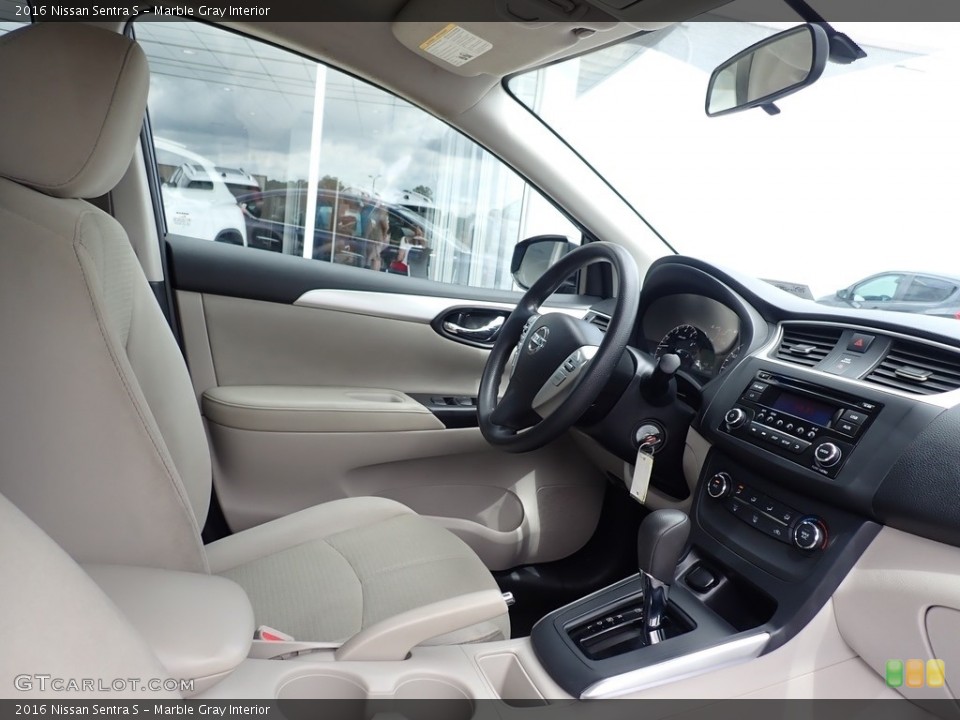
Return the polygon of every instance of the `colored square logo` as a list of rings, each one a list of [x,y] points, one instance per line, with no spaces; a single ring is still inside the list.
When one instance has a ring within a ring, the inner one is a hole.
[[[927,660],[926,669],[926,681],[927,687],[934,688],[940,688],[944,687],[945,681],[945,670],[944,661],[939,659]]]
[[[903,685],[904,679],[904,663],[900,660],[888,660],[886,663],[885,672],[886,684],[890,687],[899,687]]]
[[[885,682],[888,687],[897,688],[905,686],[909,688],[943,688],[945,684],[945,662],[940,659],[932,659],[925,661],[918,659],[909,659],[904,661],[897,659],[888,659],[885,665]]]
[[[908,659],[905,664],[905,680],[907,688],[922,688],[924,685],[924,661],[917,659]]]

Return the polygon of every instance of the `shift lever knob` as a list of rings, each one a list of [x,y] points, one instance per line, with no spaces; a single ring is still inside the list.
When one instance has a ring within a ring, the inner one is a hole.
[[[639,529],[637,543],[639,570],[666,584],[671,584],[682,552],[690,533],[690,522],[686,513],[673,509],[661,509],[650,513],[642,522]]]
[[[664,624],[666,617],[669,591],[681,553],[689,536],[690,522],[685,512],[671,509],[661,509],[651,513],[642,521],[638,534],[638,561],[643,594],[643,631],[648,644],[657,644],[665,638]]]

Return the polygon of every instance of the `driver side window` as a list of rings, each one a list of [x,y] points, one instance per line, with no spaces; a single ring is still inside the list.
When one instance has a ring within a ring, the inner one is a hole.
[[[866,301],[880,301],[887,302],[893,300],[897,295],[898,289],[903,279],[904,275],[894,274],[889,274],[872,278],[854,287],[853,291],[855,298],[861,298]]]

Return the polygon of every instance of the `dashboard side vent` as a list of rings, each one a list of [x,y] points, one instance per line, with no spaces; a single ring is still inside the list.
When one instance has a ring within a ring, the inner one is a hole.
[[[834,348],[839,340],[843,330],[839,327],[795,325],[788,325],[784,327],[782,340],[776,351],[776,357],[783,361],[809,367],[815,366],[827,356]]]
[[[960,388],[960,354],[919,343],[896,340],[887,355],[875,369],[865,378],[866,381],[913,394],[928,395],[943,393]]]
[[[598,327],[601,331],[606,332],[609,326],[610,318],[604,315],[599,314],[594,311],[590,311],[585,318],[586,321]]]

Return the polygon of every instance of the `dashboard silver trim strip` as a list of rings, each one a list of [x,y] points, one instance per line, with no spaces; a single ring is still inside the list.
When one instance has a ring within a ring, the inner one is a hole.
[[[785,325],[819,326],[854,330],[860,332],[891,337],[923,344],[957,354],[960,361],[960,349],[948,345],[896,332],[848,323],[809,320],[786,320],[779,323],[771,341],[757,350],[752,356],[799,373],[811,380],[818,381],[828,378],[857,389],[874,391],[879,393],[912,400],[947,409],[951,408],[960,403],[960,389],[934,395],[913,394],[851,378],[825,373],[816,369],[784,361],[774,357],[774,352],[781,342]]]
[[[403,321],[428,324],[441,314],[458,307],[511,311],[517,306],[507,303],[469,300],[452,297],[439,297],[367,291],[332,289],[316,289],[305,292],[293,303],[298,307],[337,311]],[[540,313],[560,312],[582,320],[588,311],[588,307],[560,307],[547,305],[540,309]]]
[[[581,693],[581,700],[619,697],[661,685],[700,675],[754,659],[759,656],[767,645],[770,637],[769,633],[764,632],[741,638],[652,665],[640,668],[596,682]]]

